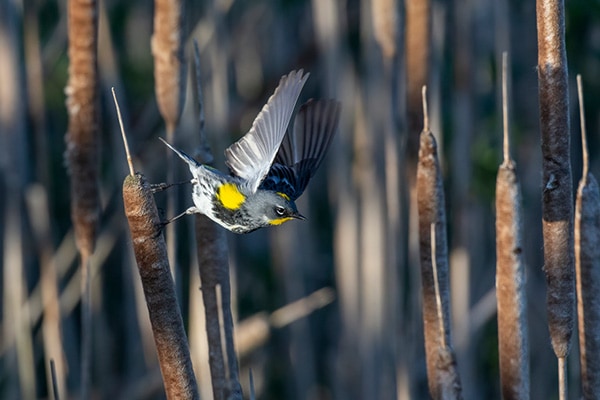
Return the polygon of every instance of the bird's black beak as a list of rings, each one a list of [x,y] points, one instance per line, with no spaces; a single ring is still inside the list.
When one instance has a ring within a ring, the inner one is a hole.
[[[293,215],[293,218],[304,221],[308,219],[299,213],[297,213]]]

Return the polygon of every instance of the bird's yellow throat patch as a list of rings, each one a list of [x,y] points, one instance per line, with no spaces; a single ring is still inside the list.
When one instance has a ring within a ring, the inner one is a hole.
[[[283,217],[285,218],[280,218],[274,219],[269,221],[269,224],[274,225],[280,225],[289,220],[294,219],[291,217]]]
[[[236,185],[232,183],[225,183],[218,188],[216,197],[221,203],[225,208],[232,210],[238,209],[244,202],[246,198],[238,189]]]

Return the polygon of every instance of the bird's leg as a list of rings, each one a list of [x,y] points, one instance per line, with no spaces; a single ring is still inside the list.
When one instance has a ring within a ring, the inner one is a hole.
[[[191,207],[187,209],[187,210],[172,218],[162,222],[163,226],[165,226],[177,220],[185,215],[197,213],[199,213],[199,210],[195,207]]]
[[[178,185],[187,184],[185,183],[193,182],[193,180],[191,181],[185,181],[174,183],[165,183],[151,184],[150,187],[152,193],[155,193],[163,191],[173,186]]]

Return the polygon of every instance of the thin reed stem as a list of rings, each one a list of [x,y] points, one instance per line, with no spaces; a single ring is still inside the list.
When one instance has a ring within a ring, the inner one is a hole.
[[[579,73],[577,76],[577,85],[579,105],[580,123],[581,130],[582,152],[582,158],[583,168],[582,175],[584,178],[588,175],[589,167],[589,157],[587,141],[587,137],[585,119],[585,114],[583,92],[582,78]]]
[[[502,56],[502,101],[503,123],[503,154],[504,164],[510,163],[510,147],[509,124],[508,90],[508,53],[503,51]]]
[[[130,176],[134,176],[135,172],[133,166],[132,160],[129,148],[128,141],[126,136],[124,127],[121,113],[114,86],[111,89],[116,110],[119,124],[121,131],[122,138],[126,154],[127,162],[129,168]]]
[[[575,229],[574,233],[575,247],[575,260],[579,341],[582,395],[585,400],[595,399],[600,391],[600,299],[598,295],[600,291],[600,238],[600,191],[596,179],[589,171],[589,162],[587,144],[587,135],[584,118],[585,110],[583,99],[583,88],[581,76],[577,75],[580,114],[583,160],[583,174],[578,187],[575,211]]]

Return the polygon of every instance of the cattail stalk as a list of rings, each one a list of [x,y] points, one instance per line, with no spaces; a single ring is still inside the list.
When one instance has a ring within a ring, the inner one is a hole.
[[[154,0],[154,30],[151,40],[151,48],[154,59],[155,92],[159,110],[165,122],[167,141],[173,143],[175,133],[183,107],[185,91],[185,64],[183,58],[183,19],[184,15],[183,4],[182,0]],[[176,264],[176,237],[175,224],[167,225],[167,238],[171,268],[174,277]],[[173,152],[165,148],[166,154],[167,184],[174,181],[176,171]],[[177,191],[169,191],[167,195],[167,218],[174,217],[177,198]]]
[[[91,320],[90,263],[95,244],[100,207],[99,200],[99,124],[97,56],[98,8],[96,0],[69,0],[68,5],[69,69],[69,79],[65,91],[67,95],[66,105],[69,117],[68,130],[65,139],[67,148],[65,153],[68,170],[71,177],[71,218],[74,226],[76,242],[81,258],[81,289],[82,293],[81,308],[82,317],[81,364],[81,398],[88,398],[91,350]]]
[[[583,399],[596,399],[600,390],[600,296],[600,245],[600,193],[596,179],[589,171],[589,160],[585,124],[583,94],[581,76],[577,75],[577,79],[580,110],[583,162],[583,173],[578,188],[575,211],[575,229],[574,233],[575,247],[575,259],[578,305],[578,317],[581,373]]]
[[[185,65],[183,59],[183,5],[182,1],[155,0],[154,25],[154,30],[151,40],[151,48],[154,59],[155,92],[160,113],[167,125],[167,131],[173,132],[178,124],[183,106],[185,91]]]
[[[67,95],[66,106],[69,117],[68,130],[65,139],[67,147],[65,156],[71,180],[71,215],[76,235],[76,242],[80,253],[88,256],[93,253],[99,214],[98,168],[99,152],[97,46],[97,4],[95,0],[84,1],[80,0],[70,0],[68,4],[69,32],[69,80],[65,91]]]
[[[209,362],[214,400],[224,400],[228,398],[227,370],[222,342],[221,317],[221,311],[218,294],[219,286],[223,279],[224,271],[222,266],[228,263],[227,252],[227,245],[225,233],[222,229],[204,215],[197,215],[195,224],[199,269],[200,273],[202,298],[204,303],[207,335],[209,350]]]
[[[430,63],[431,37],[431,2],[427,0],[404,0],[406,25],[405,32],[405,40],[407,108],[408,135],[407,142],[407,155],[414,163],[414,155],[418,147],[418,133],[423,119],[421,103],[421,88],[428,83]],[[411,173],[414,174],[414,168]]]
[[[503,53],[502,59],[504,144],[503,149],[504,160],[499,168],[496,183],[496,280],[499,353],[502,398],[506,400],[529,399],[528,337],[527,326],[526,279],[522,253],[522,224],[521,193],[516,173],[515,162],[510,158],[507,77],[507,53]]]
[[[204,304],[204,315],[209,358],[209,366],[214,400],[223,400],[227,398],[227,373],[222,342],[220,310],[217,291],[224,265],[228,266],[227,247],[225,232],[220,231],[216,225],[206,217],[198,214],[195,218],[196,247],[201,286],[202,300]],[[207,143],[204,128],[205,124],[202,91],[201,85],[200,60],[198,45],[194,41],[194,55],[196,79],[196,89],[200,137],[199,158],[205,163],[212,163],[214,159]]]
[[[538,69],[543,183],[542,207],[544,251],[544,270],[547,282],[547,307],[549,328],[553,350],[558,358],[563,360],[558,364],[562,368],[567,368],[564,360],[569,353],[574,321],[575,291],[574,278],[572,183],[570,157],[570,129],[568,103],[568,74],[566,58],[565,41],[564,2],[560,0],[537,0],[536,4],[538,43]],[[559,380],[559,394],[561,399],[566,399],[566,380]],[[566,377],[566,370],[561,370],[558,377]]]
[[[226,231],[204,215],[196,215],[195,222],[196,244],[206,321],[207,336],[209,349],[209,360],[214,399],[242,399],[242,394],[238,376],[238,365],[234,342],[233,321],[231,310],[231,295]],[[196,42],[194,45],[200,133],[200,157],[204,163],[211,163],[214,159],[210,151],[204,130],[204,117],[201,84],[199,50]],[[223,351],[222,338],[225,339],[225,354]]]
[[[166,245],[161,231],[162,226],[150,186],[143,176],[139,173],[133,176],[129,175],[125,178],[123,186],[123,196],[125,212],[128,220],[137,263],[147,304],[166,393],[168,399],[199,399],[197,387],[182,319],[168,263]]]
[[[461,387],[454,354],[451,345],[449,298],[448,257],[447,249],[445,204],[441,172],[437,155],[436,141],[429,129],[426,96],[426,88],[423,86],[423,100],[424,126],[420,139],[419,160],[417,168],[417,201],[419,217],[419,245],[420,249],[425,343],[428,381],[430,393],[433,399],[461,399]]]
[[[160,219],[150,186],[142,174],[134,174],[124,129],[122,133],[131,173],[125,179],[123,185],[123,195],[125,214],[128,220],[132,241],[148,309],[167,399],[199,399],[198,391],[183,323],[168,263],[166,246],[162,232],[163,224]],[[114,88],[113,95],[121,127],[123,126]]]

